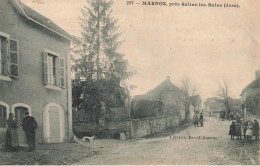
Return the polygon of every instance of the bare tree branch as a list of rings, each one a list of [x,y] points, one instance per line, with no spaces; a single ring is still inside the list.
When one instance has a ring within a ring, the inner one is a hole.
[[[231,104],[230,99],[231,99],[229,95],[229,85],[226,80],[221,81],[223,82],[218,82],[219,89],[217,90],[216,95],[219,99],[221,101],[225,104],[227,111],[228,119],[229,117],[229,115],[231,111]]]

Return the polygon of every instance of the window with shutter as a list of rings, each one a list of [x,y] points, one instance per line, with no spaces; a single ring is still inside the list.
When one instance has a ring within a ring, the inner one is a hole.
[[[16,40],[10,39],[10,35],[7,34],[0,31],[0,80],[11,81],[11,77],[13,78],[17,78],[19,73],[18,68],[19,63],[18,50],[18,41]]]
[[[49,50],[45,49],[44,52],[44,83],[45,83],[47,88],[58,90],[60,90],[60,87],[65,87],[64,72],[64,60],[63,58],[59,58],[59,54]]]
[[[13,39],[10,39],[10,47],[9,45],[10,49],[9,47],[10,52],[9,50],[10,54],[9,53],[10,61],[10,76],[13,77],[18,77],[19,72],[18,68],[19,70],[18,65],[19,65],[18,52],[18,41]]]

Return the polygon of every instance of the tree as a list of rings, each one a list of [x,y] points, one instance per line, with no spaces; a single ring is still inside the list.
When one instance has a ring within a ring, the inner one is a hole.
[[[225,106],[227,110],[226,114],[228,119],[229,119],[229,115],[231,111],[231,99],[229,95],[229,85],[225,79],[224,81],[220,82],[219,83],[219,88],[216,94],[221,102],[224,103]]]
[[[98,0],[89,0],[86,5],[81,9],[82,16],[80,19],[80,23],[82,30],[82,44],[80,45],[80,49],[75,52],[73,69],[75,73],[75,78],[73,81],[73,102],[74,106],[84,109],[86,112],[94,114],[96,120],[102,116],[101,106],[105,104],[109,108],[118,104],[122,107],[122,98],[124,91],[120,85],[121,83],[131,75],[127,68],[128,65],[127,60],[124,59],[124,55],[117,52],[117,50],[122,43],[119,39],[120,34],[116,32],[118,28],[117,24],[117,20],[112,17],[112,1]]]
[[[253,94],[255,95],[251,95],[247,96],[245,104],[246,110],[251,112],[252,114],[259,115],[259,111],[257,110],[260,110],[260,95],[258,94]]]
[[[180,89],[182,90],[182,100],[184,104],[185,110],[185,120],[187,121],[189,120],[190,112],[189,108],[190,102],[190,96],[193,96],[195,94],[196,90],[196,88],[192,86],[190,80],[186,78],[181,81]],[[194,109],[195,111],[195,107],[194,105]]]

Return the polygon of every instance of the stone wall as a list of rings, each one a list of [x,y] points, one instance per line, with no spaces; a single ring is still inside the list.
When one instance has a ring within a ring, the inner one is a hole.
[[[164,116],[160,117],[157,117],[141,119],[132,119],[123,121],[111,122],[107,122],[99,121],[101,122],[105,124],[106,125],[98,124],[92,124],[80,123],[74,124],[74,132],[79,133],[96,134],[98,133],[102,138],[102,133],[107,133],[104,135],[108,135],[111,137],[118,137],[119,133],[125,133],[127,138],[139,138],[151,135],[157,133],[158,133],[169,128],[177,127],[181,124],[180,117],[176,116]]]
[[[175,127],[181,124],[180,123],[179,117],[174,116],[170,116],[166,117],[162,116],[164,117],[147,118],[143,119],[136,119],[132,120],[131,137],[132,138],[138,138],[143,137],[157,133],[158,133],[166,129]]]

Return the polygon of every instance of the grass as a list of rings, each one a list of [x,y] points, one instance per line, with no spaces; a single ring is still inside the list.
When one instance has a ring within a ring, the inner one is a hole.
[[[60,165],[71,164],[80,161],[81,159],[89,157],[95,155],[99,153],[99,151],[95,151],[89,144],[84,145],[75,143],[62,143],[60,144],[39,144],[36,146],[36,150],[33,152],[27,152],[27,148],[20,148],[20,152],[9,152],[2,146],[0,153],[0,164],[3,165],[18,165],[16,164],[23,165]]]

